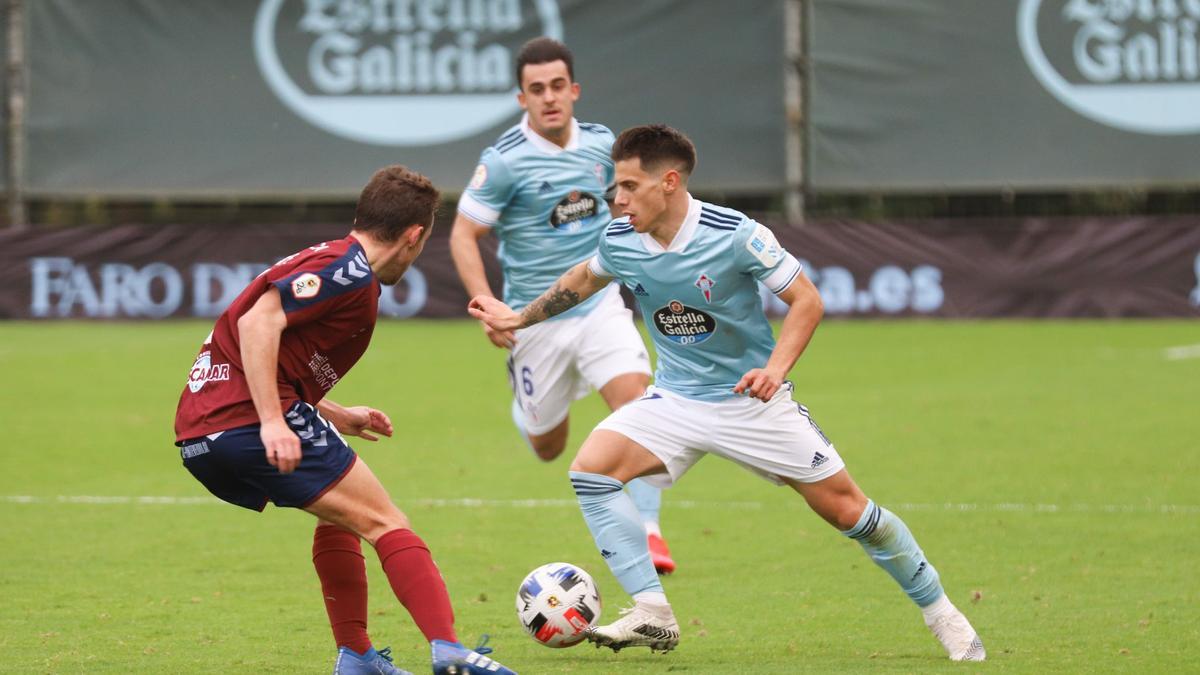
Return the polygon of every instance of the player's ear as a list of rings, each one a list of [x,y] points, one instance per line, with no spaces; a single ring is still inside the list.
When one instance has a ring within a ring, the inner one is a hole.
[[[408,247],[416,247],[421,241],[424,235],[427,226],[423,225],[413,225],[406,230],[404,239]]]
[[[677,169],[668,169],[664,174],[662,180],[662,185],[665,193],[670,194],[674,193],[679,187],[681,183],[681,176]]]

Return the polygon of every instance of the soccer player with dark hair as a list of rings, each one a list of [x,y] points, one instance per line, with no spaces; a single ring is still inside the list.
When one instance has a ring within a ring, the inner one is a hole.
[[[670,127],[657,125],[628,128],[615,141],[616,205],[626,215],[612,222],[600,239],[597,254],[572,268],[518,314],[492,297],[473,298],[469,312],[499,332],[533,325],[583,302],[614,279],[646,290],[640,306],[659,353],[655,383],[643,397],[614,412],[594,429],[571,466],[570,476],[586,521],[607,564],[636,604],[613,624],[589,628],[588,640],[617,650],[634,645],[669,651],[679,643],[679,626],[648,556],[632,504],[620,488],[635,477],[670,485],[707,453],[724,457],[774,483],[794,488],[817,514],[857,543],[891,576],[922,611],[926,623],[953,660],[984,661],[984,645],[966,618],[948,599],[938,576],[902,519],[866,498],[849,474],[838,452],[802,405],[792,400],[793,385],[785,378],[807,346],[824,312],[819,292],[801,271],[801,263],[780,245],[771,230],[737,211],[693,199],[686,188],[697,158],[690,139]],[[789,306],[777,342],[762,311],[759,281]]]
[[[611,131],[602,125],[577,122],[572,113],[582,88],[574,79],[573,56],[564,43],[541,36],[526,43],[518,53],[515,73],[520,87],[518,101],[527,114],[483,152],[472,180],[462,195],[450,239],[451,254],[468,295],[494,295],[485,274],[478,240],[492,232],[500,241],[499,259],[504,275],[504,302],[522,308],[563,272],[594,254],[596,239],[611,218],[604,196],[612,182]],[[511,350],[508,365],[513,394],[512,413],[514,424],[539,459],[550,462],[564,451],[568,437],[570,403],[596,388],[612,411],[641,396],[649,381],[649,360],[645,347],[616,286],[612,285],[572,310],[542,325],[514,332],[483,329],[493,345]],[[670,574],[676,566],[660,530],[661,490],[638,480],[628,486],[642,519],[656,570]]]
[[[512,673],[494,661],[459,644],[446,585],[427,547],[363,460],[346,443],[342,435],[376,441],[376,434],[391,436],[394,428],[386,413],[366,406],[341,406],[325,396],[366,351],[375,325],[381,284],[396,284],[421,252],[431,232],[440,194],[426,177],[399,165],[376,171],[358,199],[353,227],[346,238],[316,244],[283,259],[254,279],[219,318],[196,358],[178,405],[175,430],[184,465],[214,496],[238,506],[262,512],[267,503],[302,509],[319,518],[311,550],[338,652],[334,675],[405,673],[393,665],[387,648],[376,652],[367,633],[367,576],[360,538],[373,545],[394,593],[431,645],[434,673]]]

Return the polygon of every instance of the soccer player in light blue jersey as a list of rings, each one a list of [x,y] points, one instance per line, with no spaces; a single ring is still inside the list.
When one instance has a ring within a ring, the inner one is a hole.
[[[802,405],[792,400],[793,385],[785,379],[810,340],[824,312],[818,291],[802,273],[799,261],[781,247],[769,229],[738,212],[696,200],[687,191],[687,181],[695,166],[695,149],[685,135],[669,127],[656,125],[626,129],[614,143],[617,206],[626,216],[613,221],[600,238],[598,254],[572,268],[518,314],[491,296],[474,297],[469,311],[496,331],[520,329],[572,309],[616,279],[636,292],[659,357],[654,386],[640,399],[614,412],[591,433],[572,464],[570,474],[585,519],[607,564],[636,604],[613,624],[590,628],[587,638],[597,645],[672,650],[679,642],[679,626],[650,560],[634,508],[620,487],[634,477],[669,486],[705,454],[722,456],[775,483],[795,489],[818,515],[862,546],[920,608],[927,624],[953,660],[983,661],[984,645],[967,619],[947,598],[937,573],[902,520],[866,497],[850,476],[838,452]],[[789,306],[777,341],[765,317],[757,287],[760,281]]]
[[[498,255],[504,275],[503,299],[511,307],[522,308],[569,268],[593,256],[597,238],[611,219],[605,195],[613,179],[612,132],[602,125],[577,122],[572,110],[581,87],[573,78],[573,56],[563,43],[542,36],[526,43],[517,56],[518,101],[527,114],[483,152],[475,173],[461,198],[451,236],[451,254],[468,295],[494,297],[485,273],[478,239],[492,232],[500,241]],[[513,394],[512,413],[514,423],[538,458],[550,462],[564,451],[568,437],[570,403],[596,388],[612,411],[641,396],[649,381],[649,358],[639,335],[614,283],[548,323],[516,331],[495,331],[484,325],[484,331],[494,345],[511,350],[508,365]],[[628,486],[641,516],[657,571],[670,574],[676,567],[659,527],[660,489],[636,480]]]

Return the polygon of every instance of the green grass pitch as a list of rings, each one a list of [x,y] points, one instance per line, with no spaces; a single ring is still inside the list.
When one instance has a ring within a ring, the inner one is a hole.
[[[627,600],[593,547],[566,480],[567,460],[540,465],[510,428],[504,354],[489,346],[474,323],[406,321],[380,324],[368,355],[333,393],[341,403],[379,406],[393,416],[397,435],[376,444],[354,443],[430,545],[449,585],[464,642],[489,632],[499,660],[523,673],[1198,672],[1200,658],[1200,359],[1166,349],[1200,343],[1197,322],[826,322],[793,374],[798,391],[868,494],[903,517],[986,642],[989,663],[950,664],[908,600],[861,551],[807,511],[799,497],[713,457],[704,460],[664,497],[663,525],[681,569],[664,583],[684,630],[681,646],[672,654],[543,648],[524,635],[514,616],[518,580],[538,564],[560,560],[578,563],[595,575],[610,620]],[[207,322],[160,323],[0,323],[0,430],[0,672],[26,673],[323,673],[332,669],[333,647],[309,556],[312,517],[270,507],[263,516],[212,501],[184,470],[172,442],[173,409]],[[392,645],[399,666],[428,673],[426,649],[368,550],[372,634],[377,646]],[[594,394],[573,407],[572,450],[605,412]]]

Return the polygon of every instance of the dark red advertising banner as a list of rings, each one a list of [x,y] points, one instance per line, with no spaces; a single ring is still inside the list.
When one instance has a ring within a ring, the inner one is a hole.
[[[822,293],[827,316],[1034,317],[1200,317],[1200,217],[927,221],[885,224],[841,221],[810,223],[802,228],[771,224],[781,243],[805,263],[805,269]],[[275,261],[313,243],[346,235],[343,225],[215,227],[175,226],[131,226],[0,233],[0,319],[143,319],[217,316],[252,278]],[[449,255],[448,228],[440,227],[404,281],[383,291],[380,310],[385,317],[464,317],[466,300]],[[781,313],[783,304],[762,290],[769,313]],[[488,254],[494,286],[499,289],[498,273]]]

